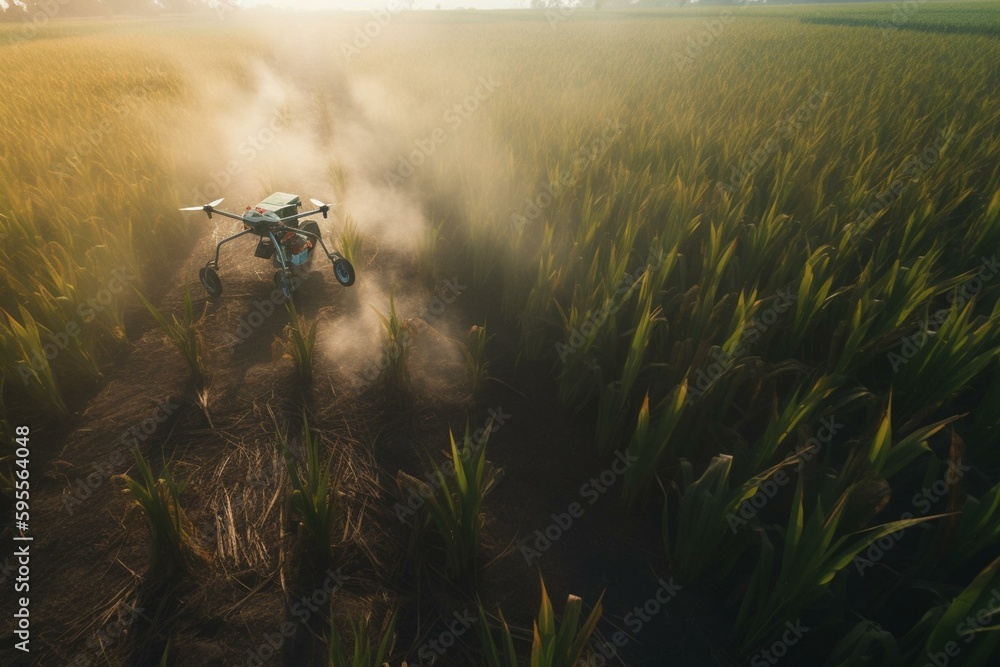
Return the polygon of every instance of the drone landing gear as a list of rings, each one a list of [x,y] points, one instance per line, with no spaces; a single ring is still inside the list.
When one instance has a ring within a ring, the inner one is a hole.
[[[274,282],[276,287],[282,294],[285,300],[290,300],[294,291],[293,278],[290,274],[280,269],[274,273]]]
[[[306,221],[302,226],[299,233],[306,236],[312,240],[313,246],[310,253],[315,249],[315,244],[318,244],[323,250],[332,264],[335,278],[340,285],[348,287],[354,284],[355,280],[355,272],[353,267],[349,261],[337,253],[328,251],[321,237],[318,225],[313,221]],[[325,211],[323,216],[326,217]]]
[[[333,261],[333,266],[335,278],[342,286],[349,287],[355,282],[355,273],[353,267],[347,259],[337,256]]]
[[[201,268],[199,274],[200,282],[210,297],[216,298],[220,296],[222,292],[222,286],[221,281],[215,268],[210,264]]]

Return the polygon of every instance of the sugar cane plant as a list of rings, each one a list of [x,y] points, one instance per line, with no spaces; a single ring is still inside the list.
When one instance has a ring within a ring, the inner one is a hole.
[[[310,427],[307,416],[303,414],[299,443],[301,455],[296,452],[285,426],[279,420],[269,405],[268,410],[275,428],[278,446],[284,458],[286,470],[291,488],[290,506],[293,518],[300,529],[300,535],[308,556],[315,567],[320,570],[329,563],[334,523],[337,519],[338,507],[338,491],[331,479],[329,461],[324,462],[320,450],[319,439]]]
[[[905,636],[902,643],[907,647],[912,660],[922,662],[929,657],[953,655],[955,646],[961,646],[961,665],[968,667],[984,667],[995,663],[996,653],[1000,644],[1000,626],[995,621],[1000,588],[1000,556],[990,563],[955,597],[929,610]],[[908,647],[920,647],[918,652]]]
[[[449,430],[450,457],[444,465],[430,460],[430,484],[402,471],[397,474],[397,484],[402,494],[423,498],[425,502],[416,519],[415,543],[420,561],[431,566],[442,561],[444,574],[453,581],[474,585],[478,582],[482,560],[482,531],[484,519],[482,506],[500,477],[500,471],[487,461],[486,452],[490,429],[478,440],[472,437],[467,423],[460,445]]]
[[[24,379],[25,388],[37,401],[53,410],[56,415],[63,416],[68,412],[62,398],[53,367],[49,362],[44,347],[41,329],[29,311],[19,306],[22,323],[8,313],[4,312],[9,337],[6,342],[11,349],[9,358],[17,358],[21,360],[17,365],[18,375]],[[15,377],[13,372],[9,377]]]
[[[332,624],[328,642],[327,667],[384,667],[389,659],[395,637],[396,613],[389,615],[384,628],[373,633],[373,628],[369,617],[350,621],[350,636],[342,636],[336,625]]]
[[[284,302],[289,316],[289,322],[284,329],[284,338],[275,338],[273,352],[283,349],[285,355],[291,358],[294,364],[297,379],[304,385],[309,386],[312,382],[315,363],[315,346],[318,323],[315,319],[310,321],[299,314],[291,299]]]
[[[169,157],[139,117],[165,130],[172,113],[165,109],[184,87],[180,75],[168,66],[128,55],[143,44],[143,38],[130,34],[109,51],[105,42],[101,56],[81,57],[70,43],[32,58],[32,62],[78,62],[75,76],[66,79],[62,67],[16,67],[5,53],[2,69],[14,73],[0,84],[6,96],[29,79],[45,95],[23,100],[18,110],[8,107],[0,110],[0,142],[19,157],[0,159],[0,277],[3,286],[0,311],[0,374],[19,381],[16,389],[9,381],[5,388],[9,400],[17,392],[20,409],[60,417],[66,389],[100,378],[101,365],[125,338],[123,312],[128,285],[141,281],[139,266],[158,272],[169,260],[164,248],[176,246],[186,233],[168,212],[180,189],[172,176]],[[90,142],[87,160],[56,146],[73,144],[81,128],[96,128],[113,118],[115,141]],[[31,129],[28,118],[54,102],[65,109],[58,122]],[[118,112],[130,109],[127,118]]]
[[[740,530],[745,522],[738,515],[740,506],[755,495],[762,484],[774,475],[797,462],[798,458],[793,456],[743,482],[732,479],[733,456],[722,455],[713,458],[700,477],[695,478],[693,465],[685,460],[680,460],[681,484],[676,493],[677,500],[673,501],[669,492],[663,512],[663,536],[666,552],[679,575],[688,580],[694,580],[710,575],[718,579],[728,574],[748,547],[747,531]],[[703,556],[710,553],[719,555],[713,562]]]
[[[651,420],[648,393],[645,398],[639,412],[637,424],[628,449],[628,454],[634,462],[626,471],[623,489],[623,498],[628,503],[635,503],[650,486],[656,475],[658,467],[668,455],[671,440],[685,410],[687,395],[687,383],[685,379],[671,394],[666,397],[655,421]]]
[[[410,338],[412,325],[409,320],[401,318],[396,309],[394,296],[390,294],[388,315],[375,311],[378,316],[383,328],[383,353],[385,361],[380,378],[389,392],[397,394],[404,393],[409,384],[409,370],[408,365]]]
[[[194,526],[183,509],[180,498],[184,485],[175,481],[169,463],[157,474],[153,473],[148,462],[137,449],[134,456],[139,476],[134,478],[126,474],[121,477],[125,484],[125,491],[135,504],[142,512],[150,532],[150,573],[159,580],[170,581],[185,571],[194,559],[204,558],[205,554],[199,544]]]
[[[471,392],[473,396],[477,396],[481,387],[489,377],[489,363],[486,353],[486,346],[492,336],[488,335],[486,325],[481,326],[475,325],[467,332],[467,340],[463,348],[463,352],[470,372],[471,380]]]
[[[183,305],[183,315],[179,318],[175,313],[168,316],[153,305],[137,288],[133,288],[142,302],[166,335],[168,340],[181,352],[188,366],[195,389],[199,391],[204,389],[206,378],[206,370],[204,356],[204,347],[200,327],[207,305],[202,306],[201,313],[196,313],[189,286],[185,291]]]
[[[898,664],[900,658],[898,641],[892,634],[870,620],[864,619],[853,626],[833,647],[823,667],[848,667],[859,664]]]
[[[364,237],[352,215],[348,213],[345,217],[343,228],[339,236],[339,245],[341,254],[353,265],[359,263],[362,259]]]
[[[839,573],[852,563],[857,555],[880,538],[936,517],[921,517],[888,522],[870,529],[839,535],[840,523],[854,488],[848,488],[829,510],[824,509],[822,499],[818,499],[811,513],[804,506],[804,480],[799,477],[780,557],[771,545],[765,532],[758,533],[761,546],[759,557],[736,620],[736,632],[741,639],[740,645],[743,652],[755,648],[786,622],[794,619],[819,598]]]
[[[496,641],[486,611],[481,602],[478,606],[479,620],[479,634],[487,667],[515,667],[525,662],[521,657],[527,657],[527,662],[533,667],[576,667],[584,656],[590,639],[603,612],[602,595],[587,616],[583,617],[583,599],[574,595],[568,595],[561,620],[557,621],[543,580],[541,576],[541,603],[533,625],[533,636],[531,648],[527,655],[517,653],[509,626],[500,611],[500,642]]]

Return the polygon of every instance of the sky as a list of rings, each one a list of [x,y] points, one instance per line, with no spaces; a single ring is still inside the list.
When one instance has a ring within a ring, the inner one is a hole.
[[[258,4],[268,4],[275,6],[306,10],[338,9],[353,10],[360,10],[383,9],[387,7],[393,7],[401,0],[239,0],[240,4],[251,6]],[[438,4],[443,9],[451,9],[461,7],[483,9],[504,9],[528,5],[527,0],[414,0],[413,9],[434,9]]]
[[[278,7],[303,10],[371,10],[397,6],[401,0],[230,0],[246,7],[265,4]],[[443,9],[467,8],[486,9],[509,9],[528,5],[529,0],[413,0],[413,9],[433,9],[439,6]],[[17,0],[0,0],[0,8],[5,8],[16,3]]]

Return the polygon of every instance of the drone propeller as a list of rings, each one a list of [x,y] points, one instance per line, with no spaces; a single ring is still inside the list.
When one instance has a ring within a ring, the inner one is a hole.
[[[325,220],[328,216],[329,209],[336,206],[335,204],[326,204],[319,200],[312,198],[311,197],[310,201],[322,214]]]
[[[225,198],[220,198],[208,204],[200,206],[196,206],[180,208],[181,211],[196,211],[200,210],[205,212],[211,220],[213,209],[221,203]]]

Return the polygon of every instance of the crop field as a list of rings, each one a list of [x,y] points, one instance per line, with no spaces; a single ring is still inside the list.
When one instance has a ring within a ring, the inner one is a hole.
[[[0,582],[3,588],[0,664],[49,666],[598,667],[778,665],[983,667],[1000,663],[1000,14],[996,2],[916,2],[815,5],[692,4],[670,9],[576,8],[488,11],[287,12],[220,5],[205,14],[0,21]],[[291,298],[248,237],[220,247],[221,295],[205,294],[203,268],[241,221],[179,208],[206,205],[241,215],[275,192],[332,204],[313,219],[325,244],[355,268],[356,282],[346,288],[321,252],[288,276]]]

